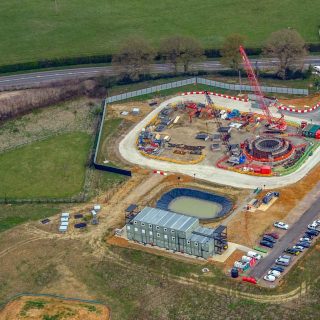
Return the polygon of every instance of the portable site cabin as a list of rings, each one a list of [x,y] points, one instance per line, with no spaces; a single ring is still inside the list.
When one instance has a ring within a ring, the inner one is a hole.
[[[131,113],[134,115],[136,115],[140,114],[140,109],[138,108],[133,108]]]
[[[59,232],[66,232],[68,228],[68,226],[64,226],[60,225],[59,228]]]
[[[69,220],[69,218],[65,217],[61,217],[60,221],[63,222],[68,222]]]
[[[309,124],[304,128],[303,128],[302,132],[303,136],[308,137],[314,138],[316,139],[320,139],[320,125]]]
[[[69,222],[61,222],[61,224],[59,225],[64,226],[68,226]]]
[[[69,218],[70,217],[70,213],[63,213],[62,212],[61,217],[65,218]]]

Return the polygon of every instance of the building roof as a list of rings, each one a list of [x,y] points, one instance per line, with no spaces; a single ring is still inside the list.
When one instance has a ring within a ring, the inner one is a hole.
[[[202,227],[200,226],[194,230],[190,239],[192,241],[196,241],[200,243],[203,243],[214,242],[213,235],[213,234],[215,230],[210,228]],[[207,235],[209,236],[206,236]]]
[[[166,227],[180,231],[184,231],[184,232],[188,231],[191,227],[195,225],[197,226],[199,222],[197,218],[184,215],[176,213],[169,211],[149,207],[145,207],[140,213],[136,215],[133,221],[143,222],[149,224],[153,224],[162,227]]]

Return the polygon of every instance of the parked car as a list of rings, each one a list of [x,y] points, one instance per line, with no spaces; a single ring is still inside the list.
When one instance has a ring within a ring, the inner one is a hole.
[[[309,235],[318,236],[320,232],[317,230],[311,229],[313,230],[308,229],[305,233]]]
[[[306,233],[301,237],[306,238],[308,238],[312,240],[315,236],[316,235]]]
[[[272,237],[264,235],[262,239],[262,240],[274,243],[276,243],[277,240],[276,240]]]
[[[260,243],[260,245],[270,248],[273,248],[274,244],[271,242],[263,240],[261,240]]]
[[[274,223],[274,226],[281,229],[288,230],[289,226],[290,225],[283,223],[285,222],[278,221]]]
[[[312,225],[314,224],[309,224],[307,228],[310,230],[312,230],[319,231],[318,226]]]
[[[270,282],[274,282],[276,280],[275,276],[271,275],[267,274],[269,275],[265,275],[263,279],[266,281]]]
[[[292,259],[292,256],[283,254],[283,255],[278,258],[280,258],[290,260]]]
[[[305,241],[308,242],[311,242],[311,239],[308,237],[303,237],[298,240],[303,242]]]
[[[281,276],[281,272],[274,270],[270,270],[269,272],[268,270],[268,275],[272,275],[277,278],[279,278]]]
[[[303,251],[305,248],[306,247],[298,246],[294,246],[291,248],[296,249],[300,251]]]
[[[312,245],[308,242],[300,242],[296,243],[297,246],[301,246],[305,248],[308,248]]]
[[[279,259],[276,259],[275,263],[277,264],[275,265],[285,266],[289,266],[290,262],[290,261],[286,259],[282,259],[278,258]]]
[[[301,252],[297,249],[292,248],[288,248],[284,251],[287,253],[294,255],[299,255],[300,253]]]
[[[269,269],[273,270],[278,271],[282,273],[283,272],[285,271],[285,268],[280,266],[274,266]]]
[[[264,235],[269,236],[275,239],[279,239],[279,234],[278,234],[274,232],[270,232],[272,233],[267,233]]]
[[[255,258],[257,260],[258,260],[262,259],[262,255],[257,253],[253,251],[248,251],[247,254],[248,257]]]

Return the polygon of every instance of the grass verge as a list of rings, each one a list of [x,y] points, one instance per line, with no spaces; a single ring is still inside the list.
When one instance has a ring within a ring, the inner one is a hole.
[[[81,191],[85,177],[86,163],[91,142],[90,134],[76,132],[72,133],[59,135],[40,142],[33,143],[26,146],[0,155],[0,197],[9,199],[12,198],[61,198],[73,196]]]

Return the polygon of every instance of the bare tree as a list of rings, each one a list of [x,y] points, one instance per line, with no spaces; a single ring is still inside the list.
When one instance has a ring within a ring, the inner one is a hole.
[[[225,66],[237,71],[239,70],[242,59],[239,50],[239,46],[244,44],[245,38],[245,37],[239,34],[233,34],[226,37],[226,38],[220,51],[221,57],[222,55],[221,62],[224,66]]]
[[[186,73],[189,69],[190,63],[194,61],[200,61],[203,57],[203,49],[199,41],[191,37],[186,37],[177,35],[179,36],[173,36],[163,40],[161,44],[161,53],[165,60],[172,64],[174,67],[175,72],[177,72],[179,63],[182,63],[184,71]]]
[[[118,54],[115,55],[112,62],[116,65],[120,67],[120,70],[123,75],[128,77],[134,80],[139,79],[140,75],[144,75],[150,72],[150,64],[154,61],[155,53],[153,49],[150,45],[145,39],[137,37],[133,37],[128,39],[127,39],[120,49]]]
[[[270,35],[265,44],[263,52],[267,56],[272,58],[276,58],[278,61],[277,65],[278,69],[277,73],[280,78],[285,79],[290,71],[302,70],[303,66],[303,61],[307,53],[305,41],[297,31],[292,29],[284,29],[275,32]]]

